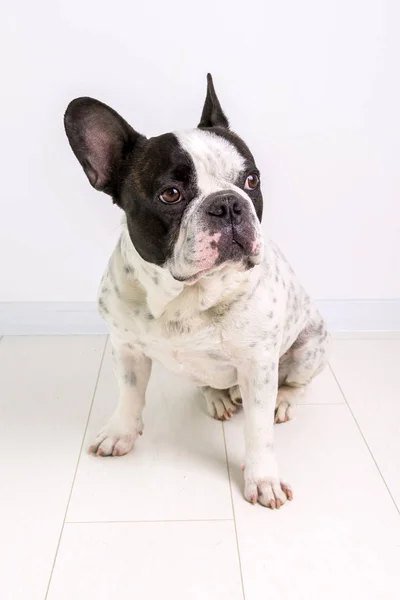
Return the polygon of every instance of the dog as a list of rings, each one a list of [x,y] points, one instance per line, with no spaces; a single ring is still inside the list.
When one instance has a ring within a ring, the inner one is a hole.
[[[124,213],[122,233],[101,282],[98,304],[100,313],[109,327],[119,389],[119,401],[115,412],[88,451],[99,456],[118,456],[128,453],[143,430],[142,413],[153,360],[158,360],[172,371],[186,377],[202,389],[209,414],[220,420],[228,419],[242,404],[245,420],[244,496],[247,501],[278,509],[293,496],[291,486],[280,478],[273,443],[273,425],[292,419],[295,400],[326,364],[330,339],[325,323],[277,246],[263,239],[261,224],[263,205],[259,172],[252,154],[242,139],[232,131],[215,92],[212,77],[208,73],[206,98],[198,127],[188,131],[169,133],[148,139],[136,131],[114,110],[97,100],[87,97],[77,98],[69,104],[64,117],[65,130],[72,149],[93,187],[108,194]]]

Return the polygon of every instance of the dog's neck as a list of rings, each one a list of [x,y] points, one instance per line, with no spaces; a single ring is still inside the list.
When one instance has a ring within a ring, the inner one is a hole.
[[[139,255],[130,238],[126,223],[123,223],[120,244],[121,256],[126,267],[134,269],[136,278],[146,291],[148,307],[154,318],[160,317],[167,309],[168,305],[182,295],[182,301],[188,309],[192,308],[200,313],[226,300],[230,295],[240,292],[240,288],[246,286],[250,279],[259,279],[259,268],[244,272],[237,269],[232,265],[226,265],[216,272],[201,278],[194,284],[187,285],[174,279],[169,270],[146,261]]]

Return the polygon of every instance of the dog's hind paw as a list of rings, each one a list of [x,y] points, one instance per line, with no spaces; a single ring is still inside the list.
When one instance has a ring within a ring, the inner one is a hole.
[[[277,400],[275,410],[275,417],[274,422],[277,424],[286,422],[292,419],[294,415],[294,399],[295,395],[299,393],[298,388],[291,388],[288,386],[282,386],[278,391]]]
[[[203,391],[206,403],[206,409],[210,416],[218,420],[229,420],[233,414],[238,410],[238,406],[233,403],[228,390],[219,390],[211,388],[205,388]]]

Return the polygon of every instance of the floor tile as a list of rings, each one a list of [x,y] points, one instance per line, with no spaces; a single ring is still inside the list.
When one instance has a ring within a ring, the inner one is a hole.
[[[2,600],[43,600],[51,571],[91,401],[105,343],[105,337],[54,337],[5,337],[0,343],[0,471],[1,475],[0,516],[0,575]]]
[[[232,510],[222,427],[221,423],[210,418],[205,412],[199,393],[192,386],[164,371],[160,366],[155,364],[149,386],[144,417],[145,428],[133,451],[124,457],[99,458],[82,453],[67,518],[68,521],[114,521],[212,519],[232,518]],[[101,373],[94,405],[84,446],[86,451],[97,431],[111,414],[116,404],[117,389],[109,349]]]
[[[49,592],[48,600],[102,600],[127,599],[153,600],[157,598],[170,598],[174,600],[243,600],[234,525],[232,521],[218,522],[202,522],[69,524],[65,526]]]
[[[248,546],[242,549],[242,555],[247,557],[243,568],[245,596],[246,600],[331,600],[399,600],[400,574],[399,570],[400,558],[399,548],[377,548],[373,546],[348,546],[340,544],[309,544],[301,540],[293,541],[288,546],[281,543]]]
[[[354,571],[351,575],[349,585],[355,586],[365,567],[372,561],[377,550],[388,548],[394,551],[400,540],[400,527],[399,516],[346,404],[320,406],[299,406],[294,421],[275,427],[276,450],[282,476],[292,484],[294,491],[294,500],[279,511],[273,511],[246,503],[242,496],[242,474],[240,468],[244,452],[241,417],[226,424],[225,428],[232,483],[232,488],[245,590],[246,600],[258,600],[265,597],[281,599],[351,597],[346,595],[330,595],[329,586],[338,591],[348,575],[344,572],[340,575],[343,565],[350,574],[352,565]],[[388,561],[380,561],[375,574],[371,571],[370,575],[378,586],[380,575],[385,574],[393,578],[397,572],[390,569]],[[328,586],[326,593],[317,593],[323,585]]]
[[[331,365],[334,372],[383,476],[400,510],[400,379],[399,375],[400,361],[400,340],[387,339],[385,340],[349,340],[335,341],[333,349]]]

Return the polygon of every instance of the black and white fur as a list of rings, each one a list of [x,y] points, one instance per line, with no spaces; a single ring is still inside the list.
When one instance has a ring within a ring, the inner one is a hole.
[[[207,96],[198,129],[147,139],[132,128],[113,110],[94,99],[80,98],[70,103],[65,116],[65,127],[72,148],[93,186],[109,194],[124,211],[122,234],[108,265],[100,287],[99,308],[110,330],[120,394],[117,410],[95,439],[89,451],[100,456],[122,455],[130,451],[143,428],[142,413],[153,359],[202,387],[208,410],[213,417],[226,420],[243,404],[245,423],[244,495],[248,501],[277,509],[293,495],[290,486],[281,480],[273,448],[273,424],[291,419],[295,399],[326,363],[329,338],[324,322],[283,256],[273,243],[264,241],[261,233],[262,197],[254,158],[244,142],[230,130],[209,74]],[[174,203],[164,202],[163,191],[170,189],[179,192],[179,199]]]

